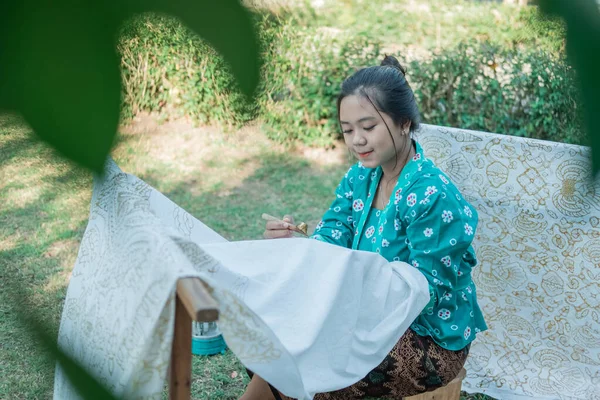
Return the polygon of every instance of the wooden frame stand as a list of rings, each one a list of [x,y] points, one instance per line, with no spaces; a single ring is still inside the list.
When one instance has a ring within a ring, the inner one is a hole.
[[[218,305],[209,293],[208,287],[198,278],[183,278],[178,281],[177,288],[175,311],[175,324],[171,358],[169,370],[169,400],[187,400],[191,399],[192,345],[192,321],[213,322],[218,319]]]
[[[217,321],[219,313],[217,304],[210,294],[207,286],[198,278],[183,278],[178,281],[177,286],[175,313],[175,324],[171,358],[169,370],[169,400],[187,400],[191,399],[192,345],[192,321],[211,322]],[[457,377],[447,385],[434,391],[405,398],[405,400],[460,400],[462,382],[466,375],[466,370],[463,368]]]

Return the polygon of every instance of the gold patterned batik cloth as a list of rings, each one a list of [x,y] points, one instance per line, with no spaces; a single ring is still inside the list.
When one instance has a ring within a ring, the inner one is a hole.
[[[472,392],[482,392],[504,400],[521,398],[548,399],[600,399],[600,184],[591,179],[590,149],[586,147],[435,126],[423,125],[417,137],[427,155],[450,176],[469,202],[478,210],[480,219],[474,244],[479,262],[473,271],[478,290],[478,300],[490,328],[473,343],[466,365],[467,376],[462,389]]]
[[[129,399],[161,399],[168,368],[173,335],[175,286],[178,278],[194,276],[202,278],[210,285],[220,308],[219,327],[229,347],[246,367],[258,373],[284,394],[297,398],[311,399],[314,393],[341,389],[359,380],[384,359],[429,300],[428,284],[424,276],[407,263],[389,262],[376,253],[355,251],[309,239],[268,240],[228,242],[140,179],[123,172],[110,160],[103,178],[95,178],[89,222],[82,240],[65,301],[58,338],[58,344],[116,394]],[[55,377],[54,399],[59,400],[79,399],[58,365]]]

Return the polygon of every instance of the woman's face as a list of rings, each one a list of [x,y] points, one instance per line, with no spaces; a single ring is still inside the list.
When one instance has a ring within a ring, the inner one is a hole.
[[[345,142],[349,149],[362,163],[366,168],[374,168],[378,166],[394,166],[396,162],[396,154],[406,145],[405,141],[409,139],[408,130],[409,123],[404,128],[395,124],[389,115],[382,112],[378,113],[369,100],[362,96],[353,95],[343,98],[340,104],[340,120]],[[390,136],[390,132],[394,139],[394,142]]]

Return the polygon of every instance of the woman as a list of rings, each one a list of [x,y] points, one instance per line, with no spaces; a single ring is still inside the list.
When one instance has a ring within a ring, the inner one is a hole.
[[[433,390],[445,385],[455,378],[465,363],[470,346],[477,333],[488,329],[477,302],[475,286],[471,277],[471,270],[477,263],[472,244],[478,218],[476,211],[461,195],[445,174],[426,158],[421,147],[410,136],[419,127],[419,113],[413,93],[405,78],[405,72],[394,57],[386,56],[380,66],[361,69],[344,81],[337,103],[339,121],[347,147],[360,161],[349,169],[336,190],[336,198],[313,233],[315,239],[354,249],[377,252],[390,261],[405,261],[422,272],[429,282],[430,301],[383,362],[363,379],[352,386],[335,392],[318,394],[314,399],[351,399],[368,397],[399,398]],[[253,376],[243,400],[284,397],[258,376]],[[288,223],[293,223],[293,218],[287,217],[287,223],[267,222],[264,238],[292,237]]]

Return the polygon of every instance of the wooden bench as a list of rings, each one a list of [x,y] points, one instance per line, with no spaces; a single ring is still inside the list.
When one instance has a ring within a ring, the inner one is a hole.
[[[447,385],[434,391],[428,392],[405,398],[405,400],[459,400],[462,386],[462,382],[466,375],[466,370],[463,368],[459,373],[459,375]]]

